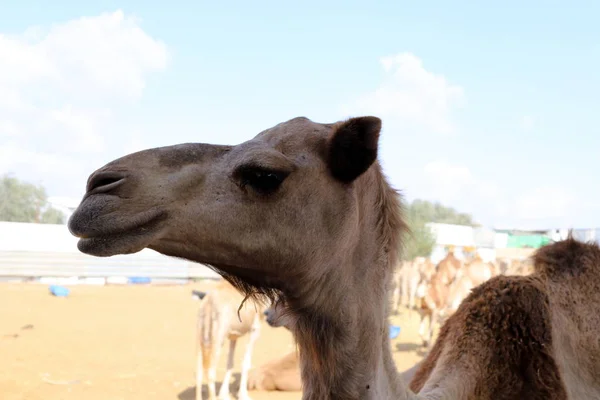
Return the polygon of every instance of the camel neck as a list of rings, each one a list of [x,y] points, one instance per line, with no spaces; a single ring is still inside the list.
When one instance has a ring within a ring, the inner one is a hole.
[[[336,298],[337,293],[330,291],[328,297],[332,306],[329,310],[326,306],[313,307],[295,313],[296,321],[294,328],[294,334],[300,348],[300,359],[303,387],[303,400],[359,400],[385,400],[390,399],[399,400],[410,399],[408,390],[400,380],[391,352],[388,329],[387,310],[387,297],[384,291],[371,290],[370,298],[360,302],[339,301],[330,301]]]

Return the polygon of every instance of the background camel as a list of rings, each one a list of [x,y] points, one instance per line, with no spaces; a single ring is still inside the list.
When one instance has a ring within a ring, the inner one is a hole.
[[[440,311],[440,315],[443,319],[457,310],[460,304],[473,288],[480,285],[495,276],[499,275],[499,271],[493,263],[484,262],[478,255],[471,260],[463,264],[461,268],[457,270],[454,279],[449,285],[448,296]]]
[[[414,309],[416,305],[417,293],[420,283],[429,280],[435,269],[435,265],[432,264],[430,260],[424,257],[417,257],[411,261],[403,261],[395,272],[392,284],[393,289],[392,311],[398,314],[400,306],[404,306],[410,309]]]
[[[455,257],[453,252],[449,251],[443,259],[438,264],[435,268],[431,267],[423,269],[417,295],[420,301],[420,305],[418,308],[420,319],[419,334],[422,338],[424,347],[429,347],[432,343],[434,329],[438,322],[442,311],[446,309],[451,292],[451,286],[463,265],[462,261]],[[428,319],[428,329],[425,328]]]
[[[532,261],[529,258],[524,260],[511,260],[507,267],[506,274],[509,275],[518,275],[523,276],[531,274],[534,270]]]
[[[247,334],[251,334],[243,360],[238,395],[238,400],[250,400],[247,385],[253,347],[260,333],[260,321],[263,309],[251,300],[242,305],[244,298],[232,285],[225,280],[221,280],[206,294],[199,292],[193,292],[201,301],[198,313],[197,330],[198,349],[197,354],[196,381],[196,400],[203,400],[202,389],[203,374],[207,372],[208,382],[208,393],[209,399],[216,399],[216,371],[222,348],[227,339],[229,343],[227,369],[220,388],[218,398],[223,399],[230,399],[230,381],[234,365],[234,356],[237,340]]]
[[[401,216],[399,196],[388,184],[376,159],[381,121],[374,117],[360,117],[334,124],[321,124],[299,117],[263,131],[253,139],[236,146],[185,144],[136,152],[108,164],[91,175],[85,197],[69,221],[70,231],[79,237],[78,248],[85,253],[101,256],[135,252],[147,247],[165,254],[208,264],[245,294],[285,299],[287,313],[293,317],[292,331],[299,346],[304,399],[499,399],[564,399],[564,389],[553,358],[547,302],[543,280],[533,277],[495,277],[475,289],[443,326],[439,338],[410,385],[420,393],[416,395],[407,388],[392,362],[387,319],[389,308],[388,289],[405,225]]]
[[[253,369],[249,372],[248,385],[248,390],[275,391],[302,391],[302,385],[298,349],[294,349],[288,353]],[[274,304],[265,311],[266,320],[271,327],[284,327],[289,330],[294,322],[285,314],[285,308],[279,303]]]
[[[420,259],[416,259],[411,261],[402,261],[393,276],[392,310],[395,314],[399,312],[400,306],[404,306],[409,309],[413,309],[415,305],[416,295],[417,290],[420,279]]]
[[[421,301],[418,309],[420,316],[419,334],[423,340],[424,347],[428,347],[432,342],[434,330],[436,326],[443,323],[458,307],[474,287],[478,286],[492,277],[501,274],[499,269],[494,262],[484,262],[479,255],[474,254],[465,262],[460,260],[450,251],[439,263],[436,267],[430,269],[428,274],[421,274],[417,298]],[[425,328],[428,321],[428,329]]]

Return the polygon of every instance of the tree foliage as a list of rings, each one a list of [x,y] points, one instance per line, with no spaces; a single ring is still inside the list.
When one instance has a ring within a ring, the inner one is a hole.
[[[429,257],[435,244],[435,237],[426,224],[430,222],[474,226],[478,225],[474,221],[471,215],[465,213],[461,213],[450,207],[446,207],[439,203],[416,199],[411,203],[407,204],[404,211],[405,219],[411,232],[405,234],[403,243],[404,245],[402,256],[403,260],[411,260],[417,257]]]
[[[51,207],[48,203],[46,191],[44,187],[21,181],[14,177],[7,175],[0,177],[0,221],[19,222],[47,223],[52,224],[62,224],[65,220],[65,216],[61,211]]]

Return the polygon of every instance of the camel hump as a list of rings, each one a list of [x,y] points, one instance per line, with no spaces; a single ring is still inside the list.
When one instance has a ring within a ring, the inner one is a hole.
[[[600,248],[597,243],[579,241],[571,236],[566,239],[544,246],[537,250],[533,257],[535,271],[552,278],[557,278],[569,276],[580,276],[595,271],[600,264]]]

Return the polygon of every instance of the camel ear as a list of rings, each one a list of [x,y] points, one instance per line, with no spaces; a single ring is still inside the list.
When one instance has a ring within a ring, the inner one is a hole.
[[[335,178],[344,183],[349,183],[353,181],[366,171],[373,163],[377,157],[379,136],[381,129],[381,120],[373,116],[352,118],[336,125],[329,139],[328,146],[327,163],[332,174]]]

